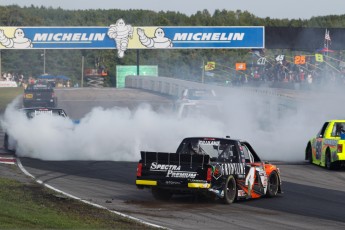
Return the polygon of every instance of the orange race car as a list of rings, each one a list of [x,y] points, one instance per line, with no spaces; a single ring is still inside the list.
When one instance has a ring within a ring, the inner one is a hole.
[[[141,159],[138,164],[136,185],[139,189],[148,188],[152,189],[153,196],[157,199],[170,199],[173,194],[196,193],[201,193],[212,194],[221,199],[228,204],[240,199],[257,198],[264,196],[269,197],[273,197],[282,192],[281,185],[281,179],[279,170],[275,165],[262,161],[248,142],[241,140],[226,138],[202,137],[190,137],[184,139],[177,149],[176,153],[158,152],[149,152],[141,151]]]

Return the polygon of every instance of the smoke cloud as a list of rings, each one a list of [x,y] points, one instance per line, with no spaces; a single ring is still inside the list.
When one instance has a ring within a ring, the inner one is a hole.
[[[228,91],[232,93],[224,94],[221,103],[221,111],[218,116],[209,117],[200,115],[196,116],[179,118],[172,111],[155,110],[148,104],[143,104],[133,110],[122,107],[105,108],[95,107],[76,124],[69,118],[44,115],[29,119],[18,109],[19,99],[13,101],[7,108],[1,120],[1,126],[9,135],[13,136],[17,143],[16,155],[20,156],[36,158],[44,160],[101,160],[124,161],[136,161],[140,159],[140,150],[168,152],[174,152],[183,138],[190,136],[209,136],[224,137],[229,134],[232,138],[248,140],[263,160],[286,161],[304,161],[304,152],[308,140],[317,133],[326,120],[344,118],[344,108],[341,103],[343,96],[335,94],[324,95],[310,94],[306,97],[290,99],[286,97],[280,97],[269,95],[251,94],[241,91]]]

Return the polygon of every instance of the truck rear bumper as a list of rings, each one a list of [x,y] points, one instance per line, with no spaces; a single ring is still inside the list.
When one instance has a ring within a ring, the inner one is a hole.
[[[187,188],[193,189],[197,189],[199,188],[203,189],[210,188],[211,184],[206,182],[188,182],[187,184]],[[159,185],[158,181],[152,180],[136,180],[136,185],[139,186],[155,186]],[[169,187],[173,188],[176,186],[170,186]],[[164,187],[166,187],[165,185]]]
[[[151,180],[136,180],[136,185],[147,186],[157,186],[157,181]]]
[[[345,161],[345,152],[341,153],[338,153],[337,156],[339,161]]]

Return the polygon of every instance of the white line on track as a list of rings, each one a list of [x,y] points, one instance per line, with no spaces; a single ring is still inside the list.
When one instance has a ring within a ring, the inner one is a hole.
[[[138,218],[127,215],[123,213],[111,210],[105,207],[98,204],[87,201],[75,196],[60,190],[48,184],[47,184],[40,180],[38,180],[23,167],[19,158],[16,158],[17,164],[21,171],[28,176],[32,178],[38,183],[43,185],[48,188],[53,190],[66,196],[80,201],[87,204],[91,205],[98,208],[104,209],[110,211],[110,212],[125,218],[127,218],[140,223],[153,227],[163,229],[168,229],[168,228],[158,225],[147,222]]]

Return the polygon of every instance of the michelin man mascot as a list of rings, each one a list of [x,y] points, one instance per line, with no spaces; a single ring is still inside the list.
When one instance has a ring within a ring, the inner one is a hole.
[[[124,20],[122,19],[118,19],[115,24],[110,25],[107,34],[110,38],[114,39],[116,43],[116,46],[119,58],[123,58],[124,57],[124,53],[126,50],[128,46],[129,41],[129,37],[131,40],[133,36],[133,27],[130,25],[126,25]]]
[[[141,44],[148,48],[169,48],[173,47],[173,44],[170,38],[165,37],[165,33],[163,29],[161,28],[157,28],[155,31],[154,37],[151,38],[146,35],[144,30],[140,28],[137,29],[137,30]]]
[[[5,35],[4,30],[0,29],[0,44],[7,48],[19,48],[17,49],[26,48],[32,48],[33,46],[31,40],[25,37],[24,31],[21,29],[19,28],[15,30],[13,38],[10,38]]]

